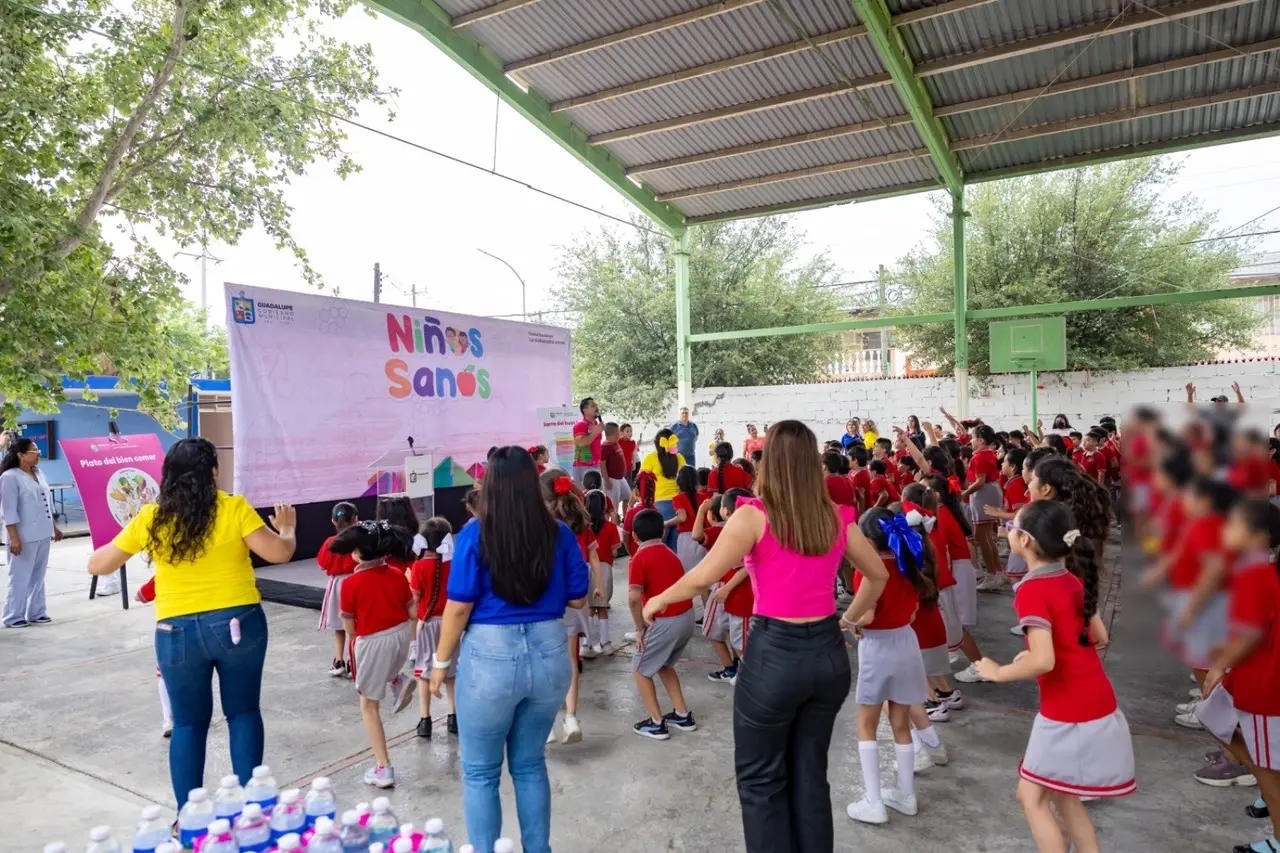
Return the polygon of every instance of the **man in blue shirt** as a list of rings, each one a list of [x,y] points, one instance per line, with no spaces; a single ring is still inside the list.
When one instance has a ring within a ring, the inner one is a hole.
[[[690,414],[688,408],[680,408],[679,421],[672,425],[671,429],[678,439],[678,452],[684,457],[686,465],[697,466],[695,457],[699,431],[697,425],[690,421]]]

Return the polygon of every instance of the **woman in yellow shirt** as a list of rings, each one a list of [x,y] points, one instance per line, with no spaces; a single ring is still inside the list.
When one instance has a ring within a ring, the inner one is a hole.
[[[684,457],[677,452],[678,440],[672,430],[664,428],[655,437],[655,450],[646,455],[641,463],[641,471],[651,472],[656,479],[655,500],[654,506],[662,515],[665,521],[676,517],[673,499],[679,491],[676,481],[676,476],[680,468],[685,466]],[[678,534],[674,526],[664,527],[663,542],[674,551],[676,547]]]
[[[171,779],[179,809],[192,789],[203,787],[206,742],[213,711],[212,676],[217,671],[222,709],[228,725],[232,765],[242,784],[249,781],[254,767],[262,763],[265,737],[259,702],[268,631],[250,558],[250,550],[271,563],[287,562],[295,551],[295,509],[279,503],[270,519],[277,532],[270,531],[246,499],[217,490],[217,449],[205,438],[179,440],[165,455],[158,503],[145,506],[112,542],[96,550],[89,560],[89,573],[101,576],[116,571],[130,556],[146,550],[155,569],[156,651],[158,664],[172,705],[174,724],[169,756]]]

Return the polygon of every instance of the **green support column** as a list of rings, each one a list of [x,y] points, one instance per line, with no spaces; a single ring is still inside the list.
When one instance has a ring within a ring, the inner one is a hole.
[[[956,413],[959,418],[968,418],[969,402],[969,359],[966,322],[967,314],[967,272],[965,219],[967,215],[964,206],[963,189],[953,196],[952,216],[953,222],[953,249],[955,362],[954,375],[956,387]]]
[[[690,229],[681,229],[673,238],[676,310],[677,384],[678,404],[681,408],[691,406],[692,389],[691,370],[690,315],[689,281],[690,277],[689,262]]]

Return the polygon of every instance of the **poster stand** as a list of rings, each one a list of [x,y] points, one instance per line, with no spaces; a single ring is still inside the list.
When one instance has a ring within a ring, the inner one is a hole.
[[[127,562],[119,567],[119,581],[122,609],[126,610],[130,609],[129,588],[127,577]],[[113,449],[124,450],[130,449],[136,446],[131,440],[131,436],[120,435],[117,431],[113,430],[111,434],[107,437],[106,441]],[[94,575],[91,579],[88,597],[91,602],[96,599],[97,588],[100,576]]]

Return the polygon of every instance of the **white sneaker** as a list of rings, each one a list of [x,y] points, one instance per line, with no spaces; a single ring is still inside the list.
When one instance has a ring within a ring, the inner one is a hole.
[[[1203,730],[1204,726],[1199,720],[1197,715],[1194,710],[1188,713],[1180,713],[1175,716],[1175,723],[1182,727],[1194,730]]]
[[[932,722],[949,722],[951,719],[951,711],[950,706],[943,702],[926,711],[928,719]]]
[[[978,582],[976,587],[979,592],[995,592],[1002,588],[1007,582],[1007,578],[1002,574],[988,574]]]
[[[1010,627],[1010,633],[1015,636],[1024,636],[1024,631],[1022,625],[1015,625]]]
[[[173,723],[171,719],[165,719],[162,724],[162,738],[172,738]]]
[[[578,719],[576,716],[566,715],[563,727],[563,736],[561,740],[562,744],[573,744],[581,742],[583,738],[582,728]]]
[[[613,656],[619,649],[611,642],[601,645],[597,645],[595,648],[601,656]]]
[[[1196,701],[1175,705],[1175,712],[1180,715],[1186,715],[1196,711],[1200,703]]]
[[[888,822],[888,816],[884,802],[872,804],[865,796],[859,800],[847,806],[847,814],[850,819],[863,823],[881,825]]]
[[[928,755],[933,765],[938,766],[946,766],[949,762],[949,758],[945,744],[940,741],[938,747],[932,747],[922,741],[923,752]],[[917,755],[921,754],[917,751]]]
[[[624,633],[624,640],[627,642],[636,642],[638,636],[637,632],[633,631],[629,631]]]
[[[919,749],[915,751],[914,764],[914,773],[917,775],[924,775],[933,769],[935,765],[927,751],[923,749]],[[887,791],[891,789],[882,789],[882,795]],[[886,804],[891,806],[885,797]]]
[[[965,708],[965,700],[963,695],[959,689],[954,689],[951,694],[942,701],[952,710],[959,710]]]
[[[897,788],[881,788],[882,799],[885,806],[907,816],[914,816],[918,814],[918,804],[917,797],[913,794],[909,796],[902,795]]]
[[[1201,689],[1198,687],[1193,687],[1189,692],[1189,697],[1194,700],[1200,700],[1204,698]]]
[[[965,683],[983,683],[988,681],[979,674],[974,663],[970,663],[969,666],[954,675],[955,680]]]
[[[581,659],[596,659],[599,655],[599,645],[594,646],[582,645],[579,655]]]
[[[961,660],[963,656],[960,651],[956,651],[952,652],[948,652],[949,663],[953,665],[957,663]]]
[[[113,580],[100,582],[96,589],[96,597],[110,597],[120,594],[120,584],[118,580],[112,579]]]

